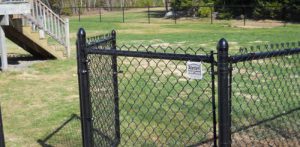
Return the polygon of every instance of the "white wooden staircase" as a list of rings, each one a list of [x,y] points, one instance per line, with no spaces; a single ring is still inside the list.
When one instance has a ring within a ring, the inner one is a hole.
[[[17,44],[25,50],[37,57],[47,59],[61,59],[65,58],[70,57],[70,52],[69,29],[69,20],[61,18],[60,16],[55,13],[45,4],[40,0],[33,0],[27,1],[21,0],[25,3],[30,3],[31,9],[30,13],[14,15],[9,15],[9,25],[5,26],[2,26],[6,37]],[[11,3],[16,3],[16,1],[12,1]]]

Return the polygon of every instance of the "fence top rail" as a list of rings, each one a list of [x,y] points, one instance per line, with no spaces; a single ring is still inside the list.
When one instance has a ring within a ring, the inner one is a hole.
[[[230,59],[231,63],[235,63],[247,61],[256,60],[262,59],[275,57],[282,56],[297,54],[300,54],[300,48],[296,48],[292,49],[286,49],[274,51],[261,52],[257,52],[249,53],[241,55],[235,55],[230,57]]]
[[[155,52],[149,51],[133,51],[117,50],[105,49],[89,48],[91,49],[87,49],[87,54],[91,54],[110,55],[118,56],[133,57],[147,58],[156,59],[174,60],[185,61],[200,61],[208,63],[210,63],[214,62],[214,59],[210,56],[212,55],[194,55],[188,54],[162,53]]]
[[[105,38],[101,40],[97,41],[91,41],[93,40],[87,41],[86,47],[88,48],[91,48],[96,46],[100,46],[109,42],[110,41],[114,40],[113,39],[112,37],[107,37],[109,38]]]

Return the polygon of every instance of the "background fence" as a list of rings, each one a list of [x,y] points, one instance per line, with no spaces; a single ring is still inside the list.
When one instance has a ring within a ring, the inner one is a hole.
[[[286,43],[246,48],[241,48],[238,54],[228,55],[228,43],[225,39],[220,40],[217,55],[219,60],[215,61],[213,52],[207,53],[203,49],[181,48],[171,48],[135,46],[116,46],[116,40],[115,33],[85,39],[85,31],[81,29],[78,35],[78,69],[80,85],[83,122],[84,140],[87,146],[134,146],[218,146],[241,146],[245,145],[254,146],[299,146],[299,114],[300,98],[299,87],[300,43]],[[186,76],[187,69],[185,64],[189,61],[201,61],[204,73],[202,80],[192,80]],[[218,74],[218,86],[215,85],[215,74]],[[218,89],[218,101],[214,96]],[[220,117],[217,122],[216,116]],[[217,124],[219,128],[217,133]]]
[[[78,15],[78,21],[84,21],[84,19],[92,15],[95,16],[97,14],[98,18],[93,20],[89,18],[89,21],[130,23],[130,22],[139,23],[156,23],[162,21],[168,23],[176,23],[186,19],[199,20],[202,22],[212,23],[218,23],[230,20],[235,20],[244,26],[252,22],[249,20],[260,20],[273,19],[281,21],[284,23],[289,22],[293,22],[298,20],[296,16],[296,11],[293,7],[287,6],[264,6],[264,8],[272,10],[272,9],[276,9],[276,14],[273,12],[258,12],[261,13],[259,16],[255,16],[253,8],[257,6],[237,5],[229,5],[221,6],[213,5],[209,6],[194,6],[187,10],[179,10],[173,9],[166,11],[165,7],[125,7],[65,7],[60,9],[58,13],[70,15]],[[230,13],[233,11],[234,15]],[[166,18],[164,19],[158,19],[159,18]]]

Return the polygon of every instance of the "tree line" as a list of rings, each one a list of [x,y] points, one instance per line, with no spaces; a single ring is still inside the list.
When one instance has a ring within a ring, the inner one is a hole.
[[[300,0],[174,0],[170,3],[172,4],[172,8],[181,11],[191,11],[197,13],[191,15],[197,15],[201,17],[206,17],[210,15],[210,9],[214,9],[212,10],[219,13],[218,18],[223,19],[231,19],[235,18],[246,17],[254,19],[272,19],[283,20],[296,21],[300,21]],[[210,7],[198,7],[200,6],[212,6]],[[195,9],[197,10],[192,10]]]

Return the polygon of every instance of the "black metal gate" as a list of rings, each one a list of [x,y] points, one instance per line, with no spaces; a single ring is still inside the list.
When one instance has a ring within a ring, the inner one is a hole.
[[[198,55],[202,50],[183,49],[179,48],[174,49],[170,48],[166,49],[159,47],[150,47],[138,46],[140,47],[126,46],[116,47],[115,32],[102,36],[86,39],[84,30],[79,30],[78,49],[78,57],[79,75],[83,121],[84,138],[89,140],[84,141],[86,146],[132,146],[136,145],[141,146],[166,146],[185,145],[189,146],[202,145],[210,146],[216,142],[216,123],[216,112],[214,92],[214,60],[213,53],[207,53],[207,55]],[[202,62],[202,70],[204,72],[202,80],[192,80],[186,77],[186,61],[193,62]]]
[[[214,58],[214,52],[206,52],[202,49],[178,48],[155,46],[116,46],[116,32],[97,37],[87,38],[84,30],[80,29],[78,33],[77,50],[81,114],[83,142],[84,147],[97,146],[212,146],[251,145],[292,146],[299,145],[299,123],[293,124],[288,127],[283,127],[298,120],[300,103],[299,82],[299,62],[300,44],[294,44],[293,48],[270,51],[265,52],[261,51],[257,53],[253,52],[230,56],[228,52],[229,47],[226,39],[221,39],[218,44],[217,62]],[[270,69],[268,60],[272,59],[273,63],[279,63],[278,57],[282,58],[281,66],[290,66],[286,69],[278,66],[278,70]],[[268,76],[256,75],[257,71],[265,72],[280,81],[279,83],[272,83]],[[190,75],[190,68],[195,72],[200,72],[196,78]],[[270,138],[282,140],[286,144],[281,144],[275,141],[270,141]],[[260,84],[265,84],[267,88],[262,90],[256,87]],[[283,132],[288,133],[288,136],[282,136]],[[217,85],[215,79],[216,74],[218,78]],[[214,99],[216,91],[218,100]],[[277,92],[281,89],[285,89],[281,93]],[[284,75],[291,78],[283,79]],[[275,125],[280,121],[281,125]],[[286,100],[279,97],[286,97]]]

